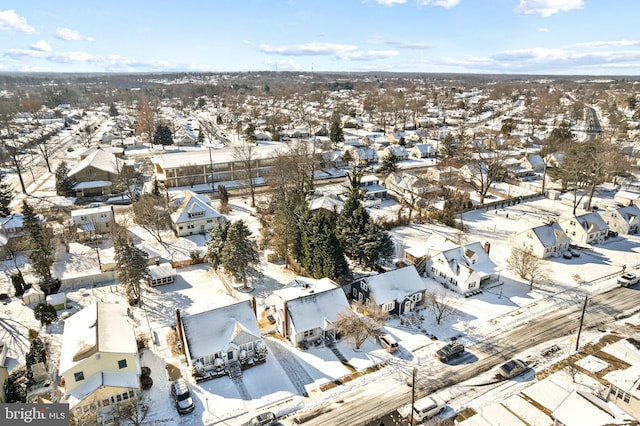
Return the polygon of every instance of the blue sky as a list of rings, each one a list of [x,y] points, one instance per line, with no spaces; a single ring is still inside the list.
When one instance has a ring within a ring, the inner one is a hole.
[[[575,75],[640,75],[640,0],[233,0],[111,1],[1,0],[0,5],[0,71],[112,72],[187,71],[260,71],[264,70],[357,72],[362,71],[566,74]]]

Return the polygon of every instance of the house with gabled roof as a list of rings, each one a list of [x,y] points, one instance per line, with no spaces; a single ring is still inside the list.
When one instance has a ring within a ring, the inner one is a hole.
[[[133,168],[133,164],[117,157],[113,154],[102,149],[97,149],[81,161],[69,171],[68,176],[77,182],[73,188],[76,192],[76,197],[81,198],[105,195],[111,193],[113,185],[118,181],[119,177],[126,169]]]
[[[177,236],[185,236],[197,234],[204,234],[210,231],[216,223],[220,223],[226,220],[225,216],[221,214],[211,205],[211,201],[206,195],[198,194],[190,190],[186,189],[180,195],[181,202],[171,216],[172,226]]]
[[[462,293],[482,288],[498,280],[499,272],[497,266],[490,258],[488,254],[490,247],[487,242],[484,247],[479,241],[462,246],[458,246],[447,249],[431,249],[427,260],[426,269],[428,275],[444,286]]]
[[[346,296],[341,287],[329,278],[316,279],[299,277],[290,282],[283,288],[275,291],[268,297],[267,301],[270,306],[270,310],[275,319],[277,332],[288,340],[295,346],[305,342],[313,342],[319,339],[324,340],[335,340],[336,334],[335,323],[339,315],[349,311],[350,306]]]
[[[610,230],[618,233],[619,234],[634,234],[638,233],[640,222],[640,208],[635,204],[634,204],[609,210],[600,211],[596,212],[601,216],[608,226]]]
[[[389,145],[380,151],[378,156],[381,158],[384,158],[392,154],[398,161],[401,161],[409,159],[409,152],[404,146],[400,145]]]
[[[602,243],[607,235],[609,228],[607,224],[599,214],[591,212],[576,216],[570,216],[562,218],[558,221],[564,231],[574,244],[593,244]]]
[[[437,153],[436,148],[433,144],[427,143],[419,143],[411,147],[409,151],[411,156],[418,158],[430,158],[435,157]]]
[[[530,154],[525,156],[524,156],[520,162],[521,167],[527,169],[531,169],[537,172],[543,171],[545,164],[543,158],[538,154]]]
[[[76,227],[76,231],[81,240],[87,240],[98,234],[110,233],[115,222],[113,206],[106,205],[97,207],[72,210],[71,213],[71,222]]]
[[[412,265],[406,267],[397,269],[379,274],[361,278],[351,285],[351,289],[350,298],[356,301],[366,303],[373,303],[385,311],[392,315],[400,315],[408,313],[424,303],[426,289],[426,285],[414,266]]]
[[[63,402],[67,402],[71,411],[82,415],[96,410],[99,416],[113,411],[119,403],[137,397],[140,386],[141,369],[133,320],[129,317],[127,307],[122,304],[95,302],[65,320],[65,324],[60,356],[59,369],[63,394]]]
[[[228,373],[233,377],[241,376],[241,369],[265,361],[267,350],[260,331],[255,310],[255,300],[247,300],[218,307],[212,309],[191,314],[183,314],[178,310],[176,314],[176,326],[181,339],[188,364],[192,368],[196,378],[212,375],[216,376],[218,372]]]
[[[426,198],[431,195],[435,197],[440,191],[440,189],[430,184],[423,178],[418,176],[414,173],[408,172],[391,172],[386,178],[384,182],[386,189],[401,200],[404,200],[415,206],[424,206],[426,203]]]
[[[529,250],[537,257],[543,259],[551,257],[557,257],[569,249],[571,241],[562,228],[557,222],[554,221],[549,223],[531,228],[517,234],[513,237],[512,246],[522,250]]]

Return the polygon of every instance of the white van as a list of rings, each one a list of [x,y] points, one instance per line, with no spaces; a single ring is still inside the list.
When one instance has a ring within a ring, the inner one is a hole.
[[[385,335],[381,335],[378,339],[382,347],[386,349],[388,353],[393,353],[399,350],[399,346],[398,344],[393,337],[388,334],[383,334]]]
[[[413,408],[413,417],[414,421],[421,422],[426,419],[428,419],[437,415],[443,411],[445,407],[445,402],[436,396],[428,396],[415,401]]]

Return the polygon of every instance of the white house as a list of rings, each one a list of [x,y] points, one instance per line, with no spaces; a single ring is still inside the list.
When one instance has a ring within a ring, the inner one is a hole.
[[[602,243],[607,235],[609,229],[607,224],[599,214],[595,213],[587,213],[577,216],[571,216],[559,219],[559,224],[574,244],[593,244]]]
[[[443,250],[435,249],[430,250],[430,255],[427,261],[426,268],[427,274],[444,286],[462,293],[472,290],[482,288],[499,279],[499,271],[496,265],[490,258],[488,253],[489,249],[488,242],[484,247],[478,242]]]
[[[621,190],[616,192],[614,196],[614,201],[619,204],[624,206],[628,206],[634,204],[640,204],[640,194],[634,192]]]
[[[366,175],[362,177],[360,184],[360,191],[363,195],[364,199],[369,200],[377,199],[382,200],[387,199],[387,189],[380,185],[380,181],[378,177],[374,175]]]
[[[289,283],[283,288],[275,291],[267,300],[275,317],[278,333],[287,339],[294,345],[298,345],[303,342],[312,342],[319,339],[335,339],[335,323],[339,315],[350,311],[349,303],[344,292],[340,286],[328,278],[317,280],[309,278],[297,278]]]
[[[512,246],[524,250],[530,250],[536,256],[542,259],[559,256],[564,252],[568,250],[571,241],[557,222],[550,222],[548,224],[537,226],[517,234],[513,237]]]
[[[185,236],[197,234],[204,234],[211,230],[215,224],[227,219],[215,209],[211,206],[211,201],[206,195],[197,194],[192,191],[185,189],[182,194],[182,201],[175,211],[171,215],[172,227],[178,236]]]
[[[522,158],[520,165],[524,168],[531,169],[537,172],[542,172],[545,166],[544,161],[539,154],[529,154]]]
[[[635,204],[610,210],[598,211],[598,213],[606,223],[611,231],[614,231],[620,234],[634,234],[638,233],[640,222],[640,208]]]
[[[179,330],[188,363],[193,370],[197,378],[204,375],[213,374],[221,368],[233,376],[241,374],[241,369],[265,361],[266,353],[266,346],[262,339],[255,311],[255,300],[240,302],[219,307],[209,310],[192,314],[182,314],[176,310],[176,325]]]
[[[392,171],[387,177],[384,182],[387,189],[389,191],[400,199],[402,199],[414,205],[424,204],[426,199],[430,194],[434,196],[440,192],[439,188],[433,186],[426,182],[426,180],[417,176],[413,173],[407,172],[397,173]]]
[[[379,158],[384,158],[390,155],[392,155],[396,157],[398,161],[401,161],[409,159],[409,152],[404,146],[398,145],[391,145],[386,147],[380,151]]]
[[[409,151],[411,156],[418,158],[431,158],[436,156],[436,148],[432,144],[426,143],[420,143],[413,146]]]
[[[375,275],[364,277],[352,284],[351,294],[351,298],[360,302],[371,302],[393,315],[399,315],[411,312],[418,306],[424,303],[424,298],[426,289],[426,285],[414,266],[411,265],[406,267]]]
[[[77,227],[77,231],[80,236],[87,238],[97,234],[103,234],[111,232],[114,222],[114,213],[113,206],[107,205],[94,208],[88,208],[73,210],[71,212],[71,222]]]

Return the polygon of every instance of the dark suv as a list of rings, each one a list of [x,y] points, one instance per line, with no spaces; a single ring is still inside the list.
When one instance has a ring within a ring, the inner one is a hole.
[[[445,345],[436,352],[436,356],[438,357],[441,362],[445,362],[449,361],[452,357],[458,357],[462,355],[464,351],[464,346],[460,343],[456,341],[451,341]]]
[[[188,386],[186,381],[182,378],[176,380],[171,383],[171,395],[174,401],[179,414],[187,414],[193,411],[195,405]]]

